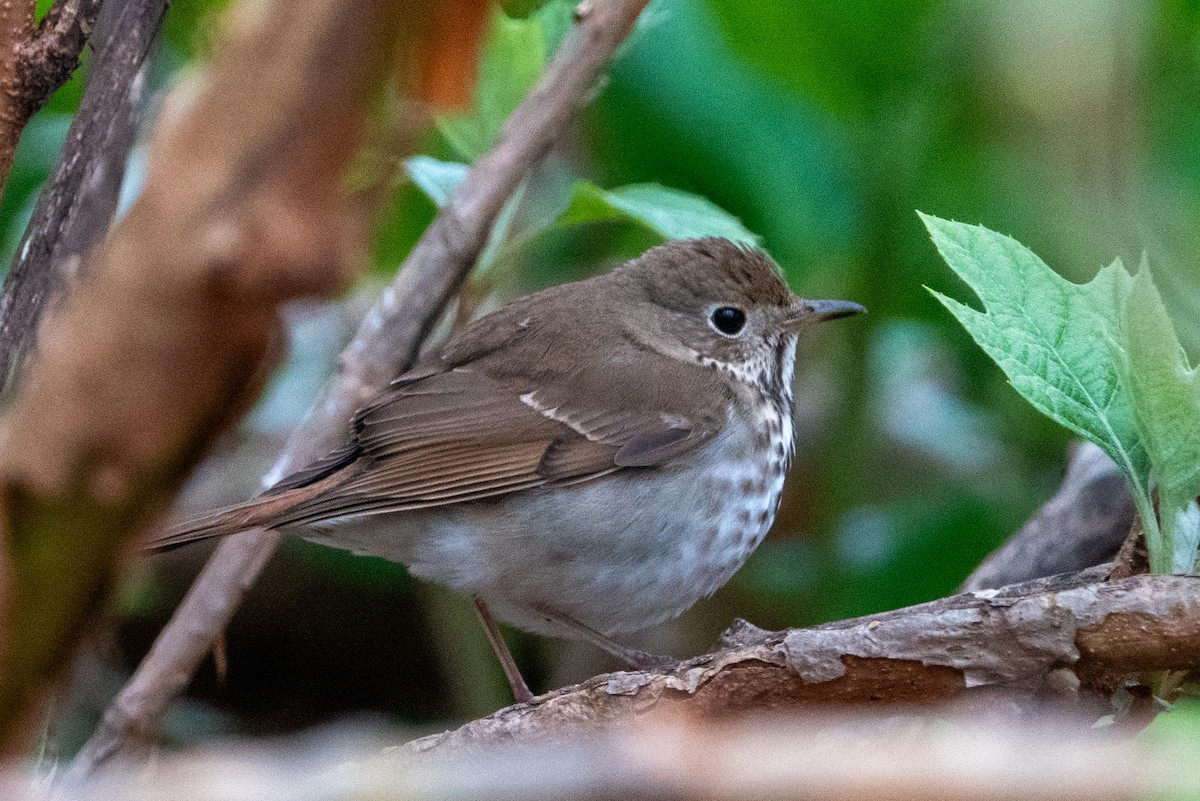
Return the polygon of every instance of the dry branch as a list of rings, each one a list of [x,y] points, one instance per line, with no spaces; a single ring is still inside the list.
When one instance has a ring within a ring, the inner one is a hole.
[[[1079,443],[1072,448],[1065,476],[1058,491],[1021,530],[985,559],[962,584],[963,591],[999,587],[1044,576],[1077,571],[1112,560],[1129,533],[1134,516],[1134,505],[1123,476],[1114,462],[1092,443]]]
[[[0,386],[4,386],[21,354],[29,349],[42,311],[79,272],[88,253],[103,238],[117,206],[127,155],[134,142],[144,80],[138,76],[153,46],[166,9],[166,0],[128,0],[106,5],[96,24],[96,54],[87,88],[73,120],[53,174],[43,190],[5,281],[0,304]],[[62,36],[45,37],[55,43],[88,30],[81,17],[59,10],[59,23],[74,22]],[[44,38],[37,39],[49,54],[61,52],[61,46],[47,47]],[[42,21],[45,28],[55,12]]]
[[[364,402],[412,363],[419,347],[470,270],[504,204],[531,167],[546,153],[575,111],[585,103],[601,69],[631,29],[646,0],[610,0],[591,9],[568,36],[543,77],[502,128],[497,144],[472,167],[462,185],[430,226],[405,261],[394,283],[367,315],[341,359],[339,371],[327,385],[271,472],[275,479],[319,457],[340,444],[346,419]],[[130,681],[106,713],[100,728],[77,757],[69,778],[80,780],[114,757],[142,750],[151,738],[166,707],[190,679],[278,543],[279,534],[259,530],[224,540]]]
[[[255,7],[261,16],[243,20],[243,35],[228,46],[186,108],[164,118],[150,148],[145,190],[102,246],[64,302],[43,318],[37,352],[16,398],[0,421],[0,522],[6,543],[0,568],[0,734],[9,735],[47,681],[66,663],[78,635],[106,595],[122,548],[154,520],[215,434],[254,396],[279,345],[279,304],[303,295],[330,295],[345,288],[357,263],[362,237],[341,196],[339,181],[352,155],[368,104],[387,76],[400,2],[339,3],[329,0]]]
[[[1082,573],[1042,579],[995,590],[967,593],[904,609],[803,629],[766,632],[744,623],[727,633],[727,648],[663,671],[613,673],[513,706],[449,732],[409,743],[408,751],[457,753],[504,742],[532,742],[593,733],[608,725],[667,708],[699,715],[723,715],[826,705],[869,705],[936,702],[983,690],[1052,697],[1074,704],[1105,696],[1126,676],[1165,670],[1186,670],[1200,668],[1200,576],[1140,576],[1103,583],[1103,567]]]

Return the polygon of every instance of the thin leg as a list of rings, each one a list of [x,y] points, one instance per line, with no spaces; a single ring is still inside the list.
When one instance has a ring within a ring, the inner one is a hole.
[[[492,648],[511,686],[515,699],[519,703],[525,703],[531,701],[533,696],[521,674],[510,651],[507,646],[500,631],[485,603],[480,598],[475,598],[474,603]]]
[[[569,616],[540,605],[535,608],[538,614],[574,632],[606,652],[611,654],[635,669],[648,670],[665,667],[678,661],[669,657],[654,655],[622,644]]]

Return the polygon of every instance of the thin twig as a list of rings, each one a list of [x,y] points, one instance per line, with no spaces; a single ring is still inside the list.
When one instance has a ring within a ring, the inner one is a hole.
[[[502,207],[528,170],[545,154],[571,117],[587,100],[599,72],[629,32],[647,0],[609,0],[587,13],[567,38],[541,80],[503,126],[496,146],[476,163],[450,202],[444,207],[406,259],[395,280],[363,320],[356,335],[341,357],[339,370],[328,383],[269,475],[277,478],[321,456],[340,443],[346,419],[369,398],[412,363],[420,345],[468,273]],[[127,756],[145,746],[167,706],[195,672],[216,635],[221,632],[278,543],[278,533],[258,530],[224,540],[130,681],[106,713],[99,729],[76,758],[68,780],[81,780],[118,755]]]

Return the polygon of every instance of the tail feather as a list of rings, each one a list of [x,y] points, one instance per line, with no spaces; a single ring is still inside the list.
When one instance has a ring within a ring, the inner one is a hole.
[[[333,474],[307,485],[268,493],[246,502],[212,512],[197,518],[180,523],[151,539],[146,546],[149,550],[160,551],[168,550],[196,541],[225,536],[256,528],[272,528],[303,516],[301,511],[307,502],[317,498],[340,481],[340,476]]]
[[[151,550],[158,551],[170,550],[195,541],[226,536],[255,528],[271,528],[275,515],[263,507],[275,505],[256,500],[215,511],[175,525],[151,539],[146,547]]]

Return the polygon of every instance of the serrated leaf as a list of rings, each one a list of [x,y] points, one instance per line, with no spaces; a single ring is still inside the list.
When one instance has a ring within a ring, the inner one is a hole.
[[[574,187],[571,202],[558,220],[559,225],[567,225],[624,219],[642,226],[667,239],[685,239],[715,236],[757,246],[761,239],[751,232],[735,217],[707,199],[690,193],[653,184],[639,184],[604,190],[589,181],[577,181]]]
[[[983,313],[936,292],[932,293],[955,315],[981,347],[997,362],[1015,388],[1040,411],[1105,450],[1121,468],[1131,483],[1143,483],[1148,467],[1146,453],[1135,426],[1131,402],[1122,386],[1120,371],[1108,352],[1108,339],[1119,340],[1121,302],[1128,295],[1132,279],[1118,261],[1099,271],[1091,282],[1079,286],[1054,273],[1042,260],[1015,240],[981,227],[920,215],[945,261],[983,300]]]
[[[1133,406],[1136,427],[1149,457],[1151,479],[1158,492],[1160,523],[1172,570],[1190,573],[1196,559],[1198,533],[1195,514],[1188,514],[1200,492],[1200,372],[1190,366],[1148,270],[1143,268],[1134,278],[1123,308],[1122,338],[1115,341],[1116,356],[1123,367]]]
[[[464,180],[468,167],[463,163],[442,161],[428,156],[419,155],[407,159],[404,164],[405,171],[416,186],[422,190],[439,208],[446,204],[459,184]]]
[[[562,0],[552,0],[525,19],[510,18],[499,7],[493,11],[479,67],[472,112],[468,114],[451,114],[438,117],[435,123],[448,144],[466,161],[473,161],[492,147],[502,125],[540,77],[558,45],[572,25],[572,6]]]

